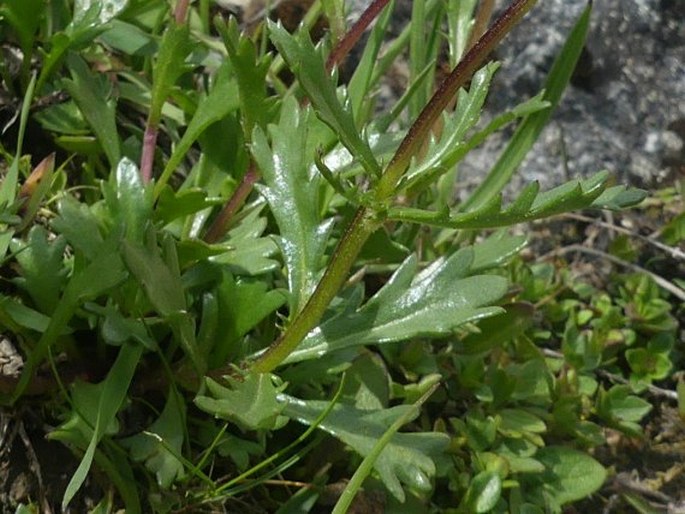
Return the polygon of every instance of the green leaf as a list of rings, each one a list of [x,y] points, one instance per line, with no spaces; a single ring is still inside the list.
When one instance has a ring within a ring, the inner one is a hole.
[[[109,184],[103,185],[103,193],[114,223],[119,224],[123,227],[127,240],[133,243],[142,243],[147,226],[152,216],[153,204],[151,188],[143,184],[137,165],[125,157],[117,164],[116,171],[111,176]]]
[[[310,170],[307,149],[308,110],[301,111],[293,97],[284,101],[279,124],[269,126],[270,146],[267,141],[267,137],[258,127],[253,134],[253,154],[267,184],[259,190],[268,202],[279,228],[278,242],[286,264],[290,295],[290,316],[294,316],[303,308],[318,282],[327,241],[333,222],[321,223],[319,204],[320,176]]]
[[[14,281],[27,291],[38,309],[43,313],[50,314],[55,309],[66,281],[68,270],[64,264],[66,241],[64,237],[60,236],[49,242],[48,233],[41,225],[35,225],[30,231],[26,243],[19,243],[13,246],[17,261],[21,267],[21,274]]]
[[[465,495],[462,500],[460,506],[465,512],[472,513],[482,513],[491,512],[499,500],[501,495],[502,487],[502,480],[498,473],[490,471],[483,471],[473,478]]]
[[[353,75],[348,86],[350,102],[353,115],[358,123],[363,104],[370,101],[370,94],[371,82],[376,61],[386,36],[386,31],[393,12],[394,3],[390,3],[384,10],[378,18],[370,33],[362,55],[357,64]]]
[[[266,75],[271,64],[271,58],[268,54],[258,59],[256,45],[251,38],[240,34],[236,18],[231,18],[226,25],[217,24],[238,82],[238,86],[244,133],[246,138],[250,137],[255,126],[265,127],[271,116],[271,107],[275,103],[267,101]]]
[[[20,326],[36,332],[42,333],[47,330],[52,318],[35,310],[12,298],[0,294],[0,312],[2,315],[2,324],[4,327],[14,331],[20,331]],[[61,335],[72,333],[68,327],[64,327]]]
[[[35,76],[33,76],[26,90],[21,107],[19,131],[17,138],[16,152],[9,168],[6,172],[0,185],[0,207],[11,205],[15,200],[17,193],[17,188],[19,177],[19,166],[24,140],[24,136],[33,99],[36,81]],[[0,259],[4,258],[10,240],[12,236],[12,231],[10,230],[0,234]]]
[[[455,229],[477,229],[502,227],[543,218],[573,210],[591,207],[595,208],[618,209],[625,208],[641,201],[646,195],[645,191],[620,187],[605,189],[609,177],[607,172],[600,172],[590,178],[583,180],[574,180],[545,192],[539,193],[539,187],[537,183],[530,184],[520,193],[518,198],[504,209],[501,204],[502,200],[501,193],[492,197],[478,208],[468,212],[428,211],[411,208],[391,208],[387,215],[391,219],[438,226]]]
[[[486,275],[468,276],[474,259],[474,251],[471,247],[460,250],[446,259],[439,259],[430,266],[417,273],[418,262],[415,256],[410,256],[395,273],[383,288],[358,310],[351,313],[346,312],[330,319],[309,333],[297,349],[284,361],[289,363],[320,357],[330,352],[353,346],[399,341],[418,336],[438,336],[447,334],[464,323],[481,319],[502,311],[497,307],[488,307],[506,293],[507,285],[505,278]]]
[[[487,95],[492,77],[499,67],[499,63],[490,63],[477,72],[472,79],[470,88],[468,92],[463,89],[459,91],[455,110],[448,116],[444,116],[444,127],[439,141],[432,141],[426,153],[428,157],[419,163],[410,167],[404,175],[398,188],[402,189],[411,187],[419,181],[431,183],[439,176],[449,170],[456,163],[450,157],[455,148],[462,144],[466,134],[478,121]]]
[[[391,380],[383,359],[378,355],[370,352],[366,352],[361,356],[355,359],[350,367],[345,372],[345,385],[343,391],[343,395],[351,400],[356,408],[364,410],[379,410],[388,406],[390,395],[390,386]]]
[[[631,429],[640,429],[636,424],[652,409],[652,405],[648,402],[637,396],[633,395],[629,386],[625,385],[615,385],[606,392],[601,389],[598,398],[598,414],[604,418],[610,421],[618,422],[620,427]]]
[[[157,350],[157,345],[155,340],[151,336],[143,320],[124,317],[120,310],[114,304],[109,304],[104,307],[94,304],[85,304],[87,309],[98,314],[104,318],[101,329],[103,338],[108,344],[119,346],[128,341],[134,341],[139,343],[149,350]]]
[[[534,312],[533,306],[523,302],[504,305],[505,312],[492,316],[481,321],[478,326],[479,332],[470,334],[459,340],[457,349],[459,353],[468,355],[486,352],[501,346],[524,332],[531,324]]]
[[[216,72],[210,93],[201,99],[197,108],[181,139],[176,145],[154,189],[154,196],[159,197],[164,187],[173,173],[179,166],[194,143],[208,127],[226,117],[240,106],[237,83],[231,78],[231,70],[226,62]]]
[[[113,169],[119,162],[121,154],[116,123],[116,103],[111,97],[111,84],[104,75],[96,75],[88,67],[83,59],[75,55],[71,55],[68,60],[68,64],[72,78],[64,81],[65,87],[78,106],[81,112],[91,127],[108,159],[110,165]]]
[[[396,433],[374,462],[374,467],[384,484],[392,495],[400,501],[404,501],[405,495],[401,483],[422,491],[429,490],[436,471],[435,459],[441,455],[448,445],[449,438],[446,434],[434,432],[422,432],[420,433]],[[361,410],[348,405],[337,403],[318,427],[345,443],[362,456],[368,455],[373,449],[377,442],[394,422],[412,410],[413,405],[402,405],[382,410]],[[282,414],[308,425],[312,424],[319,414],[329,405],[325,401],[305,401],[290,397],[285,397],[286,404]],[[419,414],[417,409],[409,419]]]
[[[445,152],[437,166],[432,169],[426,169],[424,176],[417,176],[415,180],[407,181],[406,187],[413,187],[417,188],[443,174],[455,166],[472,150],[482,144],[489,136],[508,124],[518,119],[548,108],[550,104],[544,100],[544,94],[541,93],[534,97],[497,116],[488,123],[486,127],[472,135],[466,140],[445,149]]]
[[[357,158],[370,176],[379,177],[382,171],[367,142],[363,140],[357,131],[353,117],[348,106],[343,107],[338,99],[335,84],[325,69],[322,49],[315,49],[306,31],[299,31],[297,36],[291,36],[282,26],[269,22],[269,33],[273,42],[290,67],[313,105],[318,116],[337,134],[341,141],[351,154]]]
[[[218,366],[224,365],[228,360],[230,356],[235,356],[236,346],[240,339],[266,317],[284,304],[287,296],[281,290],[268,290],[268,284],[262,281],[248,280],[241,280],[237,281],[225,270],[221,284],[217,287],[216,294],[218,303],[217,308],[217,316],[221,323],[221,329],[216,331],[212,346],[212,362]]]
[[[168,321],[177,339],[192,361],[197,371],[204,372],[206,356],[200,354],[197,347],[194,321],[187,309],[185,294],[180,275],[174,242],[170,237],[165,240],[165,253],[166,261],[162,258],[154,240],[150,240],[146,248],[123,241],[122,246],[123,255],[127,266],[133,275],[142,286],[153,307]]]
[[[127,266],[131,272],[141,284],[154,308],[164,316],[177,312],[184,311],[186,307],[185,295],[179,274],[169,266],[162,258],[157,248],[145,247],[140,247],[124,241],[122,245],[123,255]]]
[[[215,205],[219,205],[223,203],[224,199],[209,199],[205,190],[200,188],[189,188],[178,191],[176,191],[167,185],[162,188],[153,213],[155,218],[165,224],[167,224],[179,218],[185,217]]]
[[[41,22],[41,16],[38,15],[43,7],[43,0],[6,0],[0,7],[0,18],[5,22],[12,26],[16,32],[22,52],[26,55],[30,55],[35,38],[35,34]]]
[[[163,411],[150,427],[142,433],[123,440],[122,445],[128,448],[132,459],[136,461],[144,461],[147,469],[154,473],[161,488],[168,489],[175,480],[183,478],[184,473],[183,464],[178,457],[183,454],[183,437],[185,429],[185,405],[177,393],[172,390],[169,394]]]
[[[535,456],[546,468],[545,472],[529,481],[536,496],[543,496],[552,501],[555,506],[559,507],[567,503],[587,498],[601,487],[607,475],[605,468],[589,455],[567,447],[549,446],[539,450]],[[531,475],[525,475],[520,478],[526,483]],[[536,503],[545,504],[544,499]]]
[[[525,432],[534,433],[544,433],[547,429],[543,420],[537,416],[527,411],[520,409],[504,409],[498,412],[501,417],[501,421],[498,430],[503,434],[509,437],[521,437]]]
[[[462,211],[477,210],[488,204],[495,198],[508,182],[535,142],[559,102],[575,68],[578,59],[582,51],[586,35],[590,22],[591,4],[588,4],[576,23],[568,37],[564,46],[558,55],[549,73],[544,89],[544,100],[550,104],[550,109],[538,111],[527,116],[520,124],[508,145],[485,179],[481,182],[476,190],[461,206]]]
[[[192,49],[192,45],[189,36],[189,28],[187,24],[170,23],[163,34],[158,55],[153,70],[153,84],[151,94],[151,102],[149,114],[149,125],[156,126],[159,122],[163,105],[170,94],[172,88],[185,69],[185,59]]]
[[[74,22],[78,22],[83,19],[91,16],[95,13],[100,24],[104,24],[110,21],[122,11],[128,5],[128,0],[75,0],[74,5]]]
[[[101,246],[92,261],[82,269],[75,269],[73,275],[66,288],[60,306],[65,302],[75,305],[93,299],[122,282],[127,276],[117,249],[119,236],[114,232]]]
[[[625,352],[625,356],[634,374],[641,379],[656,380],[660,380],[668,377],[672,368],[672,364],[668,354],[658,352],[643,348],[630,349]]]
[[[258,275],[274,271],[280,268],[278,261],[271,258],[278,252],[278,246],[271,237],[261,237],[267,225],[267,219],[258,215],[262,207],[259,206],[242,219],[238,225],[229,231],[226,243],[228,247],[225,252],[212,258],[212,262],[229,265],[236,275]]]
[[[199,408],[215,416],[232,421],[247,430],[264,429],[273,429],[284,406],[281,402],[277,401],[277,395],[283,390],[284,386],[276,387],[270,374],[260,374],[252,373],[242,378],[225,377],[230,387],[225,387],[208,377],[204,378],[208,394],[197,396],[194,401]]]
[[[122,346],[117,357],[104,382],[98,401],[94,426],[88,447],[78,467],[66,488],[62,503],[62,510],[66,510],[68,505],[82,485],[86,478],[92,463],[97,445],[116,418],[117,413],[126,396],[131,381],[138,363],[143,352],[143,346],[136,344],[127,344]]]
[[[52,221],[52,228],[65,237],[72,248],[82,253],[88,261],[94,260],[99,250],[102,246],[104,239],[100,232],[98,221],[91,208],[85,204],[78,201],[70,195],[65,195],[59,202],[58,206],[59,216]]]
[[[135,25],[119,20],[114,19],[109,24],[109,28],[100,35],[100,39],[108,46],[125,54],[133,56],[150,57],[154,55],[158,50],[158,44],[152,36]]]

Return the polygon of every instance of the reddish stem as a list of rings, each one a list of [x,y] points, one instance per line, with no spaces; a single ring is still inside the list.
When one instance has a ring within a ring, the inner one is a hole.
[[[240,184],[214,221],[205,235],[204,240],[209,243],[217,242],[225,233],[230,224],[232,218],[243,205],[254,185],[260,179],[260,173],[253,161],[252,161]],[[379,14],[390,0],[374,0],[342,39],[338,43],[329,56],[326,62],[326,68],[329,72],[345,58],[353,47],[359,40],[364,31]]]
[[[237,189],[234,192],[230,199],[224,206],[214,221],[205,235],[204,241],[211,244],[217,242],[226,232],[234,215],[241,208],[255,184],[260,179],[260,174],[253,160],[249,167]]]
[[[141,176],[144,184],[146,184],[150,182],[152,178],[152,170],[158,132],[157,124],[152,124],[149,119],[144,133],[140,169]]]
[[[411,159],[418,151],[429,134],[432,127],[441,114],[449,105],[453,96],[457,93],[458,89],[466,84],[492,51],[531,7],[535,4],[537,0],[515,0],[495,21],[492,25],[469,50],[452,71],[443,81],[411,127],[388,165],[377,190],[377,198],[382,201],[389,198],[393,195],[395,186],[400,179]]]
[[[174,13],[175,20],[178,25],[181,25],[185,23],[187,17],[187,13],[190,1],[191,0],[179,0],[176,6]]]
[[[389,0],[374,0],[350,29],[337,44],[328,57],[326,63],[326,70],[330,72],[336,66],[340,64],[359,40],[366,29],[377,17],[383,9],[389,2]]]

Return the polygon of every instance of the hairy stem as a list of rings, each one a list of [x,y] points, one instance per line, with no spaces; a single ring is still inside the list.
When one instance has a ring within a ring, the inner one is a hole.
[[[344,284],[353,265],[364,243],[368,238],[378,227],[380,223],[369,209],[360,207],[332,256],[325,273],[311,297],[301,312],[297,315],[292,323],[277,341],[276,341],[252,363],[251,368],[254,372],[263,373],[270,372],[292,353],[308,332],[316,326],[330,303]]]

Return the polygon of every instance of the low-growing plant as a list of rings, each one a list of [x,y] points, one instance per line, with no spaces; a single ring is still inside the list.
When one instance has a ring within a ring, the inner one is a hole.
[[[5,88],[15,94],[17,146],[1,149],[7,163],[0,192],[3,286],[0,295],[0,326],[25,357],[19,375],[0,377],[3,403],[13,406],[40,395],[56,425],[47,436],[72,448],[81,460],[64,491],[62,506],[66,510],[96,466],[107,479],[100,512],[122,503],[127,512],[211,511],[214,506],[251,502],[258,511],[312,512],[317,502],[344,513],[355,499],[409,512],[559,512],[564,504],[589,496],[603,484],[606,470],[584,450],[603,442],[603,425],[634,434],[649,406],[634,392],[669,373],[675,327],[657,289],[642,277],[630,277],[613,298],[578,287],[545,308],[532,305],[556,289],[545,266],[524,266],[515,257],[527,241],[504,228],[576,209],[619,209],[640,202],[644,192],[612,185],[606,171],[541,192],[533,182],[505,203],[502,193],[559,101],[581,52],[591,9],[582,12],[549,74],[544,91],[483,124],[480,115],[499,63],[488,62],[490,53],[535,2],[515,0],[482,35],[476,31],[488,15],[474,0],[413,2],[411,23],[394,39],[386,36],[395,2],[375,0],[347,32],[342,0],[314,2],[300,29],[291,34],[271,20],[251,37],[232,19],[210,18],[210,1],[179,1],[172,12],[166,1],[56,2],[40,16],[42,1],[13,0],[0,7],[2,37],[18,50],[16,71],[7,60],[2,69]],[[459,163],[491,134],[509,124],[517,125],[508,147],[478,186],[460,201]],[[378,111],[376,91],[398,55],[408,52],[409,80],[404,94],[386,111]],[[25,147],[38,154],[34,133],[48,134],[56,153],[32,170]],[[345,84],[338,79],[338,68],[373,21],[361,55]],[[629,365],[630,383],[605,387],[593,372],[619,373],[623,357]],[[324,11],[332,30],[317,46],[310,40],[309,28]],[[444,60],[452,69],[437,86],[435,77]],[[541,312],[549,328],[530,328]],[[559,350],[545,353],[542,345],[552,339]]]

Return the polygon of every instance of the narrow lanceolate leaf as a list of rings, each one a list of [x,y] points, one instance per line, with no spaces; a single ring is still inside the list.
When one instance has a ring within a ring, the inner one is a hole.
[[[399,187],[409,186],[429,174],[429,180],[433,180],[441,173],[447,172],[453,164],[449,158],[454,149],[463,143],[466,134],[479,120],[482,107],[487,95],[492,77],[499,66],[496,62],[487,65],[474,75],[469,91],[460,90],[455,111],[445,119],[445,124],[442,131],[442,137],[437,141],[432,141],[427,152],[428,158],[408,169]]]
[[[319,213],[320,176],[309,168],[313,156],[307,155],[307,135],[309,120],[309,109],[301,110],[294,99],[290,98],[283,103],[279,125],[269,125],[270,145],[265,134],[259,127],[255,130],[253,138],[253,151],[254,157],[263,175],[266,185],[259,188],[267,200],[279,227],[280,236],[278,240],[286,264],[291,300],[291,316],[300,311],[318,282],[326,243],[332,223],[328,222],[322,224]]]
[[[638,189],[621,186],[606,188],[609,176],[607,172],[601,172],[588,179],[572,181],[540,194],[538,182],[529,184],[509,206],[503,208],[501,194],[496,195],[476,210],[465,213],[451,213],[447,210],[439,212],[408,208],[390,208],[388,217],[392,219],[457,229],[472,229],[493,228],[531,221],[574,210],[586,208],[608,209],[617,210],[637,204],[645,198],[646,192]]]
[[[271,64],[270,56],[258,58],[255,43],[248,37],[240,34],[237,22],[232,17],[226,25],[217,24],[221,34],[238,82],[241,112],[243,116],[243,128],[246,139],[251,136],[254,126],[264,127],[268,121],[270,115],[269,102],[267,102],[266,75]],[[272,107],[274,102],[270,102]]]
[[[155,198],[159,197],[165,185],[173,173],[181,163],[191,147],[204,131],[212,124],[223,119],[240,106],[237,83],[231,78],[231,69],[225,62],[216,73],[212,88],[209,94],[200,100],[198,107],[181,139],[176,146],[154,188],[154,194]]]
[[[319,116],[338,136],[350,153],[356,157],[371,176],[377,176],[381,175],[381,169],[372,152],[367,142],[359,135],[349,105],[343,106],[338,98],[335,84],[332,77],[326,72],[323,55],[320,49],[315,49],[306,31],[300,31],[298,36],[292,36],[280,25],[269,23],[270,37],[282,55],[297,78]]]
[[[374,467],[381,479],[392,495],[400,501],[404,501],[405,494],[402,488],[402,483],[419,490],[428,490],[436,471],[434,459],[443,453],[449,443],[449,437],[445,434],[434,432],[421,432],[417,433],[395,433],[375,461]],[[413,405],[403,405],[381,410],[363,410],[340,403],[335,405],[319,425],[321,429],[336,437],[362,456],[368,455],[374,448],[377,442],[394,422],[412,409]],[[320,401],[305,401],[283,395],[285,405],[282,414],[309,425],[313,423],[322,411],[328,407],[328,402]]]
[[[119,161],[121,155],[115,117],[116,104],[111,97],[111,86],[103,75],[95,75],[81,58],[74,55],[69,58],[68,63],[73,80],[66,80],[65,85],[67,89],[95,134],[108,160],[111,167],[115,167]]]
[[[119,354],[102,385],[102,390],[97,407],[97,414],[90,441],[85,453],[79,465],[65,491],[61,508],[65,511],[67,506],[81,487],[87,476],[94,458],[97,445],[105,434],[109,426],[115,421],[116,415],[125,398],[139,360],[143,352],[143,346],[136,344],[127,344],[121,347]]]
[[[474,261],[474,249],[469,247],[461,250],[447,259],[437,261],[432,265],[417,273],[418,263],[415,256],[409,257],[381,290],[359,309],[351,313],[346,312],[325,322],[309,333],[298,348],[284,362],[289,363],[316,358],[340,349],[367,344],[384,343],[403,340],[418,336],[439,336],[448,333],[463,323],[476,320],[501,312],[500,308],[490,306],[506,293],[506,280],[502,277],[486,275],[468,276]]]

